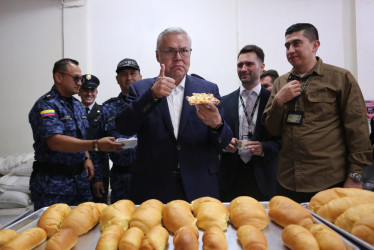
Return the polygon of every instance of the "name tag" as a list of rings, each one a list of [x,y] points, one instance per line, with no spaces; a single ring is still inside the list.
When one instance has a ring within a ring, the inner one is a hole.
[[[304,116],[304,112],[302,111],[289,111],[287,115],[287,119],[286,120],[287,124],[294,125],[301,125]]]

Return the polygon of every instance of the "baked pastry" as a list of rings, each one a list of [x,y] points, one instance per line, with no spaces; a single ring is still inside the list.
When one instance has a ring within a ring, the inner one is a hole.
[[[336,225],[350,233],[352,229],[354,224],[361,219],[365,217],[374,213],[374,203],[368,203],[366,204],[361,204],[353,206],[349,208],[335,220],[335,225]]]
[[[78,235],[77,234],[73,229],[69,228],[66,228],[61,230],[52,236],[47,242],[45,246],[44,250],[69,250],[74,247],[77,243],[78,239]]]
[[[52,205],[45,210],[42,214],[37,223],[37,226],[44,229],[47,233],[47,236],[50,237],[57,233],[60,229],[61,224],[64,218],[70,213],[71,209],[67,204],[62,203],[59,203]]]
[[[311,224],[313,225],[308,225],[306,228],[310,231],[317,241],[317,242],[319,246],[320,250],[344,250],[346,249],[343,241],[341,237],[333,230],[327,226],[323,224]]]
[[[291,224],[295,224],[303,226],[313,224],[313,216],[309,211],[299,204],[287,197],[281,196],[274,196],[269,203],[269,207],[268,214],[270,218],[280,226],[285,227]]]
[[[9,241],[0,248],[2,250],[27,250],[32,249],[36,247],[42,243],[47,239],[47,234],[45,230],[41,228],[37,227],[35,227],[27,229],[11,240]]]
[[[374,214],[371,214],[371,215],[363,217],[354,224],[351,232],[352,234],[361,239],[374,246]]]
[[[136,227],[132,227],[125,231],[125,232],[119,242],[119,250],[137,250],[140,248],[144,235],[143,231],[140,229]]]
[[[263,232],[256,227],[252,225],[242,225],[237,231],[237,236],[243,249],[246,250],[256,249],[257,250],[264,250],[268,249],[267,240]]]
[[[321,207],[317,212],[317,214],[329,221],[334,223],[337,218],[338,217],[347,209],[355,205],[361,204],[370,203],[374,202],[374,196],[346,196],[348,197],[337,198],[332,200],[326,204]]]
[[[162,210],[164,206],[164,204],[158,200],[154,199],[150,199],[142,203],[138,208],[132,217],[129,223],[130,228],[131,227],[136,227],[140,228],[146,235],[148,233],[150,229],[156,226],[161,225],[162,214]]]
[[[192,209],[191,205],[187,202],[183,200],[173,200],[165,205],[163,208],[162,213],[162,220],[163,226],[173,233],[174,233],[180,228],[183,226],[192,225],[190,226],[195,226],[196,222],[196,218],[194,217],[192,213]]]
[[[229,213],[228,209],[222,202],[217,199],[210,197],[202,197],[192,201],[192,209],[194,214],[197,219],[197,226],[204,230],[208,229],[209,227],[216,226],[220,228],[224,231],[227,230],[227,223],[229,219]]]
[[[215,104],[219,104],[220,102],[220,100],[216,98],[215,98],[213,94],[201,93],[193,93],[193,95],[191,96],[186,96],[186,98],[190,105],[206,104],[210,103]]]
[[[312,197],[308,206],[308,209],[312,211],[313,212],[317,212],[319,208],[326,204],[330,201],[334,199],[339,198],[350,196],[374,196],[374,192],[366,190],[354,188],[333,188],[325,190],[319,192]]]
[[[120,200],[105,208],[105,209],[100,217],[100,229],[102,233],[108,226],[113,225],[120,225],[124,230],[128,230],[129,222],[136,210],[136,207],[134,203],[130,200]]]
[[[122,226],[115,224],[114,224],[107,227],[106,228],[101,235],[98,241],[96,246],[96,250],[104,250],[115,249],[115,250],[119,248],[119,244],[120,240],[121,239],[125,232]]]
[[[3,229],[1,230],[0,231],[0,246],[1,246],[8,242],[12,239],[16,237],[17,235],[18,237],[18,232],[12,229]]]
[[[183,226],[176,231],[174,235],[173,241],[174,249],[177,250],[198,250],[199,248],[199,244],[198,240],[199,236],[199,232],[195,226]]]
[[[260,230],[264,229],[267,225],[269,221],[266,211],[263,205],[262,205],[255,199],[251,197],[247,196],[241,196],[232,200],[228,208],[229,210],[229,214],[231,223],[233,224],[236,229],[246,224],[252,225]]]
[[[222,230],[221,228],[213,226],[214,227],[209,227],[204,233],[202,238],[203,244],[203,249],[206,250],[226,250],[228,249],[228,245],[225,234]]]
[[[319,246],[317,241],[310,231],[300,225],[290,224],[283,229],[282,234],[282,239],[284,244],[289,248],[295,250],[319,250]]]
[[[61,229],[66,228],[70,228],[74,230],[79,236],[84,234],[91,230],[98,222],[101,214],[99,209],[94,202],[86,202],[80,204],[71,211],[64,219],[61,224]]]
[[[152,228],[144,237],[142,243],[140,247],[140,250],[161,250],[165,249],[168,242],[169,234],[167,230],[163,227],[160,225]]]

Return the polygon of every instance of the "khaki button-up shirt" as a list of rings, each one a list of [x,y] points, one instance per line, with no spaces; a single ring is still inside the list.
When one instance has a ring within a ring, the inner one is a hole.
[[[310,78],[296,105],[296,110],[305,112],[301,125],[286,124],[287,112],[295,110],[295,99],[281,106],[277,105],[273,100],[278,91],[287,83],[290,74],[295,75],[296,73],[294,69],[290,72],[280,77],[275,81],[273,90],[262,117],[268,132],[275,136],[282,136],[282,148],[280,152],[278,179],[279,183],[287,189],[299,192],[316,192],[322,190],[345,180],[348,172],[363,173],[364,168],[372,163],[372,150],[369,138],[369,130],[364,99],[358,84],[350,72],[344,69],[323,63],[321,59],[317,57],[317,63],[311,72],[301,78],[300,82],[302,86],[310,76]]]

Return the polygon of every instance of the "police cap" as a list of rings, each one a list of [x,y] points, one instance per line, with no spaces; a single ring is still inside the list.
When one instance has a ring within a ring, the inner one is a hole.
[[[126,58],[124,59],[118,63],[116,71],[117,74],[121,69],[126,68],[132,68],[140,71],[140,68],[137,63],[134,59]]]
[[[90,74],[87,74],[82,76],[82,84],[81,88],[86,89],[96,89],[100,83],[99,79],[95,76]]]

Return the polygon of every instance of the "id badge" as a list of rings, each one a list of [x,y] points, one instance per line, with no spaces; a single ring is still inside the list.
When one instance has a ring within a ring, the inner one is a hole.
[[[289,111],[287,115],[287,119],[286,120],[287,124],[294,125],[301,125],[304,116],[304,112],[302,111]]]

